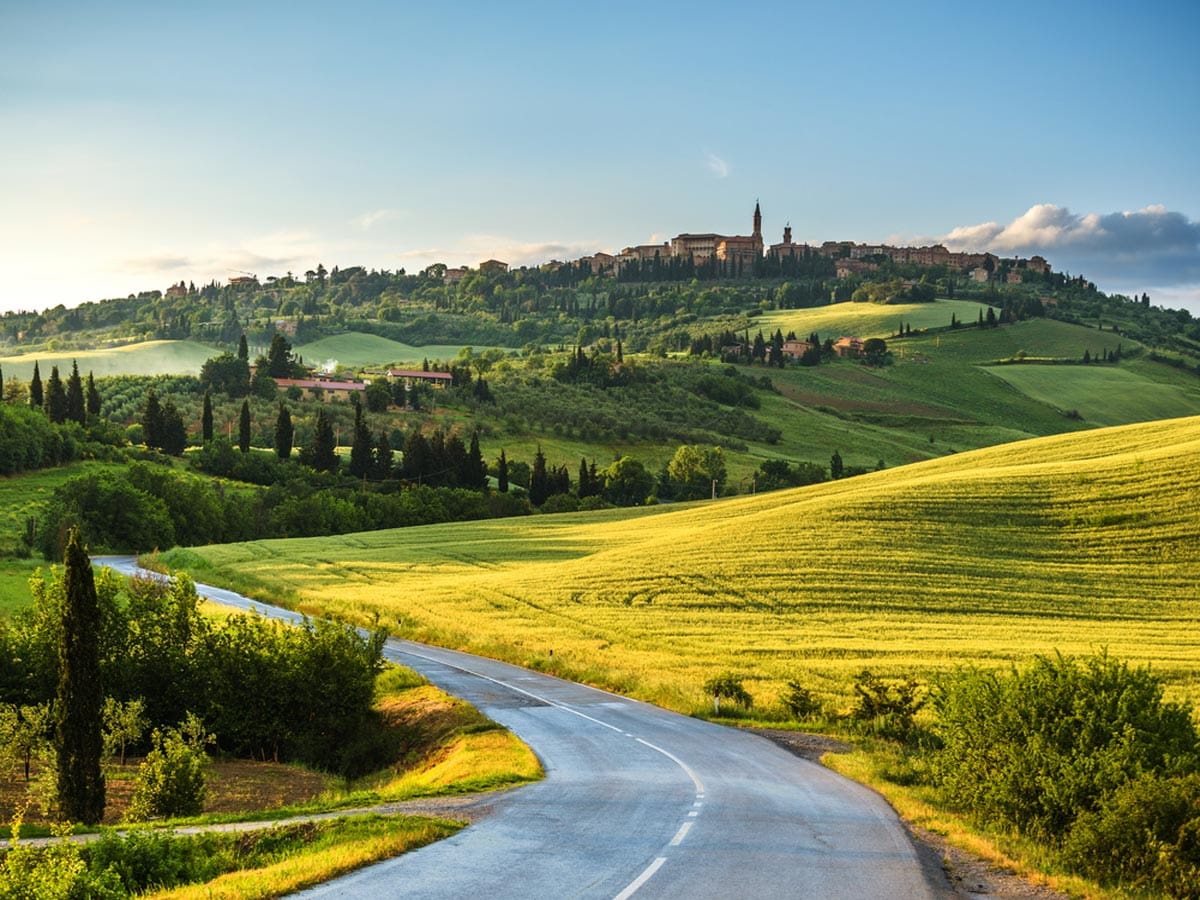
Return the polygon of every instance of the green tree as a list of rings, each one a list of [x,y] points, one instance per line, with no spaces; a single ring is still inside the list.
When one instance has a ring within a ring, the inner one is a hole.
[[[276,332],[272,338],[267,357],[267,374],[273,378],[292,378],[294,361],[291,351],[292,347],[282,333]]]
[[[378,414],[386,413],[392,399],[391,389],[385,378],[378,378],[369,383],[364,391],[368,411]]]
[[[336,440],[332,427],[323,408],[318,411],[314,432],[311,466],[318,471],[337,473],[339,466],[339,462],[336,450]]]
[[[373,455],[373,478],[380,481],[384,481],[392,477],[394,465],[394,453],[386,429],[381,429],[375,447]]]
[[[162,422],[160,439],[161,449],[166,453],[173,456],[182,456],[187,445],[187,434],[185,425],[181,414],[176,407],[172,399],[168,398],[162,407]]]
[[[241,361],[248,364],[249,358],[248,345],[245,333],[242,333],[239,337],[237,353],[236,354],[236,358]]]
[[[611,503],[622,506],[643,505],[653,490],[655,482],[653,474],[648,471],[641,462],[628,456],[624,456],[610,464],[600,474],[604,482],[604,497]]]
[[[509,479],[508,464],[505,452],[502,448],[497,463],[497,483],[498,491],[502,493],[507,493],[509,488]]]
[[[40,374],[38,361],[35,360],[34,368],[29,386],[29,404],[33,407],[38,408],[42,408],[44,403],[44,398],[43,385]]]
[[[86,389],[86,412],[89,417],[99,417],[101,410],[101,398],[95,383],[93,373],[89,370]]]
[[[465,474],[466,476],[463,480],[463,485],[470,488],[481,489],[487,485],[487,469],[479,443],[479,432],[476,428],[473,432],[467,454]]]
[[[536,451],[530,475],[529,492],[529,500],[535,506],[541,506],[552,492],[547,470],[546,459],[539,444]]]
[[[203,395],[202,416],[201,422],[202,430],[202,444],[206,444],[213,440],[213,412],[210,393],[207,389]]]
[[[103,738],[105,753],[111,757],[119,754],[121,766],[125,766],[127,746],[140,740],[148,725],[144,700],[138,698],[125,702],[120,701],[113,697],[107,697],[104,702],[102,717],[103,723]]]
[[[140,767],[127,817],[131,820],[197,815],[202,812],[206,791],[205,771],[208,761],[206,747],[213,742],[214,736],[206,732],[202,723],[194,714],[189,713],[181,727],[154,731],[152,735],[152,749]]]
[[[290,458],[293,447],[294,435],[294,429],[289,410],[286,405],[281,402],[279,406],[279,410],[275,427],[274,442],[275,453],[279,459],[286,460]]]
[[[200,380],[207,390],[222,392],[233,398],[246,396],[250,391],[250,371],[248,362],[245,358],[228,353],[223,353],[205,361],[201,368]]]
[[[684,445],[679,447],[667,467],[667,473],[673,494],[677,499],[688,500],[709,497],[723,489],[727,475],[723,451],[719,446]]]
[[[844,475],[844,464],[839,451],[835,450],[831,458],[830,467],[830,476],[831,480],[838,480]]]
[[[83,385],[79,372],[77,361],[73,361],[72,373],[68,378],[66,390],[66,399],[67,403],[66,416],[68,420],[77,422],[85,425],[87,413]]]
[[[52,366],[51,373],[46,385],[45,396],[45,409],[48,417],[52,423],[60,424],[67,420],[67,397],[65,388],[59,374],[57,366]]]
[[[162,444],[163,421],[161,405],[155,391],[152,387],[148,392],[142,413],[143,439],[145,446],[151,448],[160,448]]]
[[[239,431],[238,444],[240,451],[244,454],[249,452],[251,444],[252,431],[251,430],[251,416],[248,399],[243,401],[239,416]]]
[[[355,403],[355,418],[351,448],[349,471],[354,478],[361,479],[369,477],[372,471],[372,464],[373,446],[371,433],[366,423],[361,404]]]
[[[58,656],[59,674],[55,701],[57,777],[56,782],[59,808],[66,820],[94,824],[102,820],[105,804],[105,786],[101,766],[103,747],[102,729],[103,691],[101,676],[99,638],[101,630],[100,610],[90,561],[77,528],[71,528],[64,557],[65,598],[61,613]]]

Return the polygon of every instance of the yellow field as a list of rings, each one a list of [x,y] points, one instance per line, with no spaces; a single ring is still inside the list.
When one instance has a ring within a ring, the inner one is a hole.
[[[178,551],[164,561],[191,568],[198,578],[261,586],[264,596],[295,592],[303,609],[363,621],[374,612],[400,634],[480,651],[604,684],[686,711],[702,706],[702,680],[725,668],[743,673],[760,706],[773,700],[785,679],[797,678],[845,707],[852,678],[862,668],[925,679],[960,664],[1005,665],[1037,653],[1087,653],[1104,647],[1123,660],[1153,664],[1173,696],[1200,699],[1200,417],[1045,438],[976,451],[810,488],[676,507],[448,525],[308,540],[285,540]]]

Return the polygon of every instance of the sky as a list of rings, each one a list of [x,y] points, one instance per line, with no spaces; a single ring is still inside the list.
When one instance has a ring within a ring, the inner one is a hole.
[[[820,3],[534,2],[481,3],[105,2],[2,0],[0,12],[0,310],[47,308],[253,272],[261,278],[333,265],[416,271],[434,262],[473,266],[492,256],[516,265],[571,258],[692,232],[749,233],[754,202],[761,201],[766,242],[777,242],[789,222],[796,241],[943,242],[951,248],[1046,256],[1056,270],[1085,275],[1107,291],[1150,293],[1154,304],[1200,310],[1200,4],[1193,2]]]

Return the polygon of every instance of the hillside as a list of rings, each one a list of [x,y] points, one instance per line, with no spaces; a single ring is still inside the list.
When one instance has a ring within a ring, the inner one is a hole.
[[[416,346],[371,334],[351,332],[332,336],[296,346],[293,351],[303,358],[307,364],[320,367],[330,363],[350,367],[379,367],[389,364],[419,366],[423,361],[454,360],[458,355],[463,345],[439,344]],[[477,351],[488,348],[476,346]]]
[[[77,362],[81,373],[92,372],[97,378],[120,375],[145,375],[198,374],[205,360],[217,354],[212,348],[193,341],[177,340],[153,340],[104,349],[85,349],[66,351],[42,350],[35,353],[0,358],[5,378],[16,377],[23,381],[29,381],[36,361],[43,379],[49,375],[52,366],[57,365],[63,377],[70,373],[73,362]]]
[[[274,541],[175,552],[169,558],[206,579],[232,578],[273,592],[297,592],[305,610],[365,619],[377,612],[409,636],[481,649],[529,664],[572,673],[687,710],[702,702],[698,685],[716,670],[744,672],[760,703],[774,697],[784,679],[797,678],[825,694],[845,698],[850,680],[860,669],[924,678],[959,665],[1000,666],[1036,653],[1085,653],[1104,647],[1125,660],[1152,664],[1178,695],[1200,700],[1197,584],[1200,574],[1200,417],[1020,442],[810,488],[687,506],[417,528],[310,540]]]

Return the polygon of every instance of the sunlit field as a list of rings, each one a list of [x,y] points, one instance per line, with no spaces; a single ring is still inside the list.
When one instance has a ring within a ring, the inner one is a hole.
[[[1077,412],[1086,423],[1107,425],[1195,414],[1200,410],[1200,381],[1191,389],[1153,381],[1130,369],[1099,365],[1057,366],[1020,365],[991,367],[988,371],[1030,397],[1063,409]]]
[[[49,376],[52,366],[57,365],[64,380],[70,374],[73,361],[77,363],[81,374],[93,373],[95,377],[126,375],[198,374],[204,362],[218,352],[211,347],[191,341],[149,341],[109,349],[54,352],[44,352],[0,358],[0,363],[6,379],[14,376],[23,382],[30,379],[36,361],[43,381]]]
[[[981,309],[986,317],[987,304],[972,301],[939,300],[927,303],[886,304],[845,302],[815,308],[773,311],[754,319],[755,328],[761,327],[766,336],[779,329],[785,334],[793,330],[802,340],[815,330],[822,340],[847,335],[863,337],[888,337],[897,333],[902,324],[916,331],[928,328],[942,328],[950,325],[952,316],[965,323],[976,323]]]
[[[1126,660],[1154,665],[1174,695],[1200,700],[1200,503],[1200,418],[1191,418],[1036,439],[798,490],[693,505],[426,527],[319,539],[260,542],[175,552],[166,561],[188,567],[202,580],[232,580],[278,597],[293,591],[303,609],[367,622],[375,614],[398,634],[476,650],[569,674],[688,711],[704,703],[699,684],[720,669],[740,672],[760,705],[772,703],[785,679],[797,678],[837,704],[848,705],[851,679],[866,666],[887,675],[929,678],[960,665],[1004,666],[1038,653],[1087,653],[1103,648]]]
[[[423,361],[450,360],[456,359],[463,345],[435,345],[415,346],[370,334],[356,333],[347,333],[324,338],[314,342],[297,346],[294,351],[310,365],[320,366],[332,362],[351,367],[396,364],[419,366]],[[474,345],[473,350],[477,353],[490,348]]]

